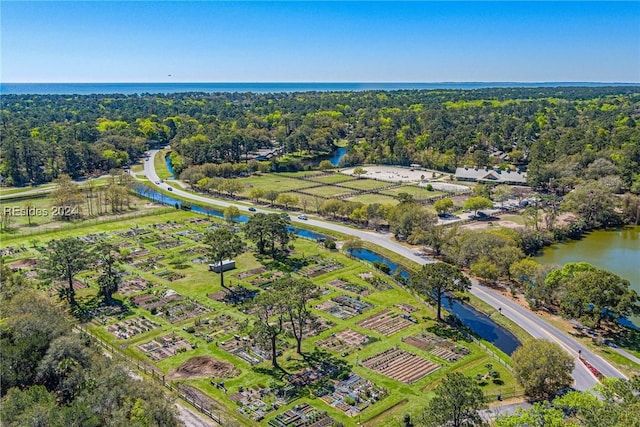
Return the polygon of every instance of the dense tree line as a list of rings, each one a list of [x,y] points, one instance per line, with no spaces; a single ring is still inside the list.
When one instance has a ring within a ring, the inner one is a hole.
[[[171,426],[178,425],[173,404],[160,390],[144,382],[132,379],[128,369],[107,358],[85,335],[72,332],[72,323],[57,306],[33,287],[23,276],[13,273],[2,264],[0,296],[3,302],[0,332],[0,376],[2,400],[0,407],[0,417],[4,426],[40,425],[61,426],[115,426],[120,425],[143,426]]]
[[[278,146],[285,153],[314,156],[330,153],[337,141],[348,141],[351,150],[345,158],[346,164],[372,163],[419,164],[449,171],[462,164],[485,166],[503,163],[501,159],[489,155],[494,149],[507,153],[512,166],[529,164],[531,184],[536,187],[560,190],[576,179],[597,179],[615,176],[604,183],[630,188],[639,183],[640,147],[640,129],[637,125],[640,94],[637,87],[611,87],[591,88],[566,87],[562,88],[493,88],[470,90],[319,92],[262,94],[244,93],[185,93],[158,95],[3,95],[2,125],[2,175],[9,183],[18,185],[50,181],[63,172],[76,177],[125,165],[140,156],[150,141],[173,144],[177,169],[213,162],[240,162],[252,149]]]

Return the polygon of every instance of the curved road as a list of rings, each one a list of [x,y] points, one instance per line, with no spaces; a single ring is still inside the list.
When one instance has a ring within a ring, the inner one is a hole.
[[[472,280],[472,286],[470,292],[496,309],[500,308],[502,314],[518,325],[535,338],[543,338],[557,343],[575,359],[575,368],[573,372],[574,382],[574,388],[581,390],[587,390],[598,383],[597,379],[584,365],[578,358],[579,350],[583,357],[605,376],[610,377],[626,378],[623,374],[608,362],[592,352],[586,347],[528,310],[515,303],[508,298]],[[421,265],[434,261],[417,255],[415,250],[391,240],[391,235],[369,231],[365,231],[329,222],[312,219],[304,220],[291,216],[292,221],[307,224],[353,236],[385,248]],[[172,191],[176,196],[206,204],[224,207],[235,206],[242,209],[246,209],[246,205],[236,203],[193,194],[172,186],[168,182],[156,184],[163,189]],[[153,160],[159,150],[152,150],[147,153],[150,159],[144,161],[144,172],[151,183],[160,182]],[[256,208],[256,212],[271,213],[272,211]]]

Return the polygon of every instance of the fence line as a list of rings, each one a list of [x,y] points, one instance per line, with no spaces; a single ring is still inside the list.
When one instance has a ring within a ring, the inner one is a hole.
[[[157,383],[163,386],[175,394],[181,399],[189,403],[200,412],[221,426],[231,425],[235,425],[235,422],[228,420],[212,410],[207,408],[202,400],[197,397],[191,396],[186,392],[178,387],[174,386],[165,380],[165,375],[156,368],[144,362],[126,355],[114,345],[103,340],[95,334],[86,328],[80,325],[76,325],[77,329],[91,337],[91,339],[108,352],[114,357],[122,360],[133,366],[139,371],[150,377]]]

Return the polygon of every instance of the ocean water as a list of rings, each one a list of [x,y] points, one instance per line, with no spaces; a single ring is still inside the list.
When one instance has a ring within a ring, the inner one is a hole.
[[[260,93],[303,92],[359,91],[380,90],[384,91],[401,90],[470,89],[516,87],[520,88],[535,87],[579,87],[618,86],[636,86],[637,83],[558,82],[521,83],[517,82],[454,82],[432,83],[360,83],[356,82],[348,83],[314,83],[310,82],[294,83],[281,82],[283,83],[0,83],[0,95],[17,94],[64,95],[113,94],[162,94],[188,92],[198,92],[213,93],[217,92]]]

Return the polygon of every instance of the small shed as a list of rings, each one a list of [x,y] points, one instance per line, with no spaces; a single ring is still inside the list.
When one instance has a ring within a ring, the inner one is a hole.
[[[234,260],[223,260],[222,263],[217,263],[209,264],[209,270],[214,272],[217,273],[223,272],[234,269],[236,268]]]

